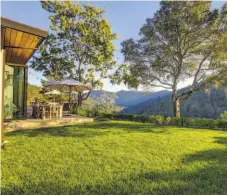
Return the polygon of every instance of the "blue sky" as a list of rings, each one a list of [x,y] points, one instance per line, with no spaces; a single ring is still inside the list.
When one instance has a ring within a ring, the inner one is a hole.
[[[144,2],[136,1],[99,1],[97,2],[93,1],[89,1],[93,4],[99,7],[103,8],[107,8],[107,13],[106,11],[105,16],[111,25],[113,32],[118,33],[120,39],[114,42],[116,49],[116,58],[119,63],[123,62],[123,57],[120,52],[121,48],[120,43],[124,40],[130,38],[137,38],[140,29],[144,23],[147,17],[153,17],[154,13],[159,9],[159,2],[155,1],[148,1]],[[42,9],[40,2],[32,1],[2,1],[1,4],[1,15],[4,17],[23,23],[37,27],[45,30],[49,30],[49,25],[48,12]],[[40,80],[42,77],[42,73],[33,71],[30,67],[29,72],[29,83],[34,84],[40,85]],[[104,90],[112,91],[127,90],[127,87],[123,85],[118,86],[116,85],[112,86],[106,78],[104,81]],[[212,8],[217,8],[221,7],[224,3],[224,1],[217,1],[212,4]],[[187,82],[181,83],[182,88],[187,85]]]

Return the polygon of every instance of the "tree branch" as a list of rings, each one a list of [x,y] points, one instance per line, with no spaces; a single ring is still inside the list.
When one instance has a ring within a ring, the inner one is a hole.
[[[83,94],[82,96],[82,100],[86,100],[89,96],[91,92],[91,89],[88,93],[85,94],[87,95]]]

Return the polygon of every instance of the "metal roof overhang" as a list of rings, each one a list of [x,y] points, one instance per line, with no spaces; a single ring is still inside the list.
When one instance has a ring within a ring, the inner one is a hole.
[[[47,36],[48,32],[40,29],[23,24],[9,19],[3,18],[1,16],[1,49],[5,49],[6,51],[6,63],[19,64],[23,64],[25,65],[33,55],[34,53],[42,43]]]

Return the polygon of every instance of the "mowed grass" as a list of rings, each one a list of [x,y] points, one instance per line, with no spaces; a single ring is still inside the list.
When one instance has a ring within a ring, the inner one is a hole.
[[[46,129],[19,131],[5,134],[8,141],[6,148],[2,153],[2,194],[24,194],[33,195],[37,194],[48,195],[54,194],[58,195],[65,194],[168,194],[206,194],[227,194],[227,132],[221,131],[204,130],[174,127],[169,126],[163,127],[161,126],[157,127],[150,124],[131,122],[108,121],[64,127],[58,127]]]

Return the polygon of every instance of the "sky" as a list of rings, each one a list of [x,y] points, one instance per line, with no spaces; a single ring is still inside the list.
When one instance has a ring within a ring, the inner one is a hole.
[[[119,34],[119,39],[113,42],[115,46],[116,50],[115,58],[119,63],[123,63],[124,59],[120,51],[121,47],[120,43],[125,40],[131,38],[137,39],[139,31],[142,26],[145,22],[145,18],[152,18],[154,14],[160,7],[158,1],[94,1],[90,1],[90,3],[97,6],[101,8],[106,8],[107,10],[104,16],[108,20],[111,25],[113,32]],[[49,30],[50,22],[48,18],[49,17],[49,13],[43,9],[38,1],[1,1],[1,16],[7,18],[23,23],[45,30]],[[29,68],[28,80],[30,84],[40,85],[40,80],[42,77],[42,72],[37,72]],[[107,78],[105,79],[103,89],[109,91],[129,90],[124,84],[118,85],[112,85]],[[212,8],[220,8],[224,3],[224,1],[216,1],[212,3]],[[180,83],[179,87],[185,87],[189,85],[190,81],[190,80]],[[155,88],[152,90],[156,91],[161,90],[161,88]],[[85,3],[88,1],[84,1],[81,3]]]

